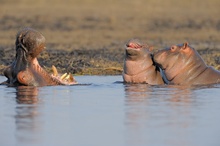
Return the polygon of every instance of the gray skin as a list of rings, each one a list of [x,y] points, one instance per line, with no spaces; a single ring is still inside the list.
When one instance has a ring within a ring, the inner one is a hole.
[[[17,33],[15,44],[16,48],[16,55],[15,59],[11,65],[7,68],[4,70],[4,74],[7,78],[7,81],[6,81],[0,84],[5,84],[9,86],[17,86],[21,85],[32,86],[37,86],[58,85],[66,85],[75,84],[73,83],[66,82],[49,74],[40,66],[38,62],[37,57],[45,48],[45,38],[42,34],[35,30],[30,28],[25,28],[23,29]]]
[[[137,39],[133,39],[127,42],[125,49],[125,57],[124,61],[123,74],[122,74],[124,82],[127,83],[146,83],[151,85],[155,85],[164,84],[164,82],[162,78],[158,68],[154,65],[152,58],[151,47],[148,47],[150,46],[144,44]]]
[[[175,45],[169,48],[161,50],[154,54],[154,60],[156,64],[160,66],[163,70],[167,79],[169,82],[169,84],[182,85],[200,85],[211,84],[220,83],[220,72],[214,69],[213,67],[207,66],[197,51],[193,48],[188,45],[188,43],[183,43],[185,44]]]

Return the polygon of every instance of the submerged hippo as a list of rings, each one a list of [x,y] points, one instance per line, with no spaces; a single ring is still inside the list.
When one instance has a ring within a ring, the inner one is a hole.
[[[187,85],[194,85],[207,84],[220,83],[220,72],[211,67],[206,65],[203,60],[195,49],[189,46],[188,43],[186,43],[179,45],[175,45],[167,49],[161,50],[154,54],[154,60],[164,71],[166,77],[170,84]]]
[[[54,74],[52,75],[48,74],[39,64],[37,58],[37,57],[45,48],[45,38],[42,34],[35,30],[30,28],[25,28],[19,32],[18,33],[16,37],[16,43],[15,41],[16,51],[16,56],[14,61],[13,62],[9,67],[4,70],[4,74],[7,78],[8,80],[2,83],[11,86],[25,85],[30,86],[37,86],[58,85],[68,85],[75,84],[76,82],[72,76],[73,75],[65,75],[65,77],[59,77],[57,71],[55,67],[53,67]]]
[[[125,57],[123,71],[123,78],[124,82],[129,83],[145,83],[153,85],[164,84],[164,82],[158,68],[153,63],[151,50],[152,48],[145,44],[144,44],[137,39],[132,39],[126,44],[125,53]]]

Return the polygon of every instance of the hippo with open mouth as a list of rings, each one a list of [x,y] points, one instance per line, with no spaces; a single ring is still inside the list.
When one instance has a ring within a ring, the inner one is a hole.
[[[154,62],[162,68],[169,83],[169,84],[182,85],[198,85],[211,84],[220,83],[220,71],[216,70],[212,67],[211,66],[207,66],[197,51],[193,48],[186,42],[186,43],[171,46],[171,47],[164,49],[161,50],[154,54]]]
[[[146,83],[151,85],[155,85],[164,84],[164,82],[161,75],[158,67],[154,65],[154,63],[152,57],[152,51],[151,53],[152,47],[149,46],[141,42],[140,40],[136,39],[132,39],[126,44],[125,51],[125,55],[123,71],[123,79],[125,83]]]
[[[40,65],[38,62],[37,57],[45,48],[45,37],[39,32],[33,29],[29,28],[25,28],[23,29],[17,33],[15,45],[16,49],[16,54],[15,59],[11,65],[4,70],[4,74],[7,78],[7,81],[0,83],[10,86],[17,86],[21,85],[32,86],[39,86],[60,85],[70,85],[75,84],[77,83],[71,74],[66,74],[62,76],[59,76],[57,71],[55,67],[53,66],[52,68],[54,72],[52,75],[48,74]]]

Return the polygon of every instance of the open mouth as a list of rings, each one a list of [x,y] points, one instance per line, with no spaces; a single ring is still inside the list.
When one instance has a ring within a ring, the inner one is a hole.
[[[127,49],[131,49],[140,50],[142,47],[142,45],[137,43],[132,42],[128,42],[130,43],[126,44]]]

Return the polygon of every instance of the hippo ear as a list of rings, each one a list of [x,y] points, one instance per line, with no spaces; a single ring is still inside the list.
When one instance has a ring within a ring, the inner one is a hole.
[[[188,42],[185,42],[183,45],[182,49],[184,49],[188,48],[189,45]]]
[[[185,42],[181,48],[182,51],[186,53],[190,53],[192,50],[189,45],[188,42]]]

